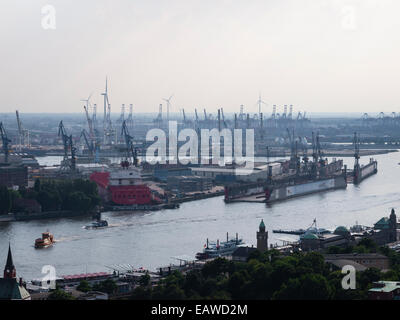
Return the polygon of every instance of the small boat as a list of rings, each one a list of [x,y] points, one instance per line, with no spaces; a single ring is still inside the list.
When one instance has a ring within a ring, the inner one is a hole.
[[[39,238],[35,240],[35,248],[46,248],[53,245],[55,241],[54,238],[54,236],[49,232],[46,232],[42,233],[42,238]]]
[[[85,229],[94,229],[108,227],[108,222],[105,220],[99,220],[95,222],[94,222],[89,225],[85,226]]]

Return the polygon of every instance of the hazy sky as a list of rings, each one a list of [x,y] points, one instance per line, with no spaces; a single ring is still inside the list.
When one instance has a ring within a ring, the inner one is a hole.
[[[400,1],[396,0],[209,0],[194,1],[190,0],[86,0],[80,1],[58,0],[0,0],[0,85],[1,101],[0,112],[14,112],[17,107],[22,112],[79,112],[84,109],[81,100],[93,92],[93,101],[102,110],[102,98],[100,94],[104,89],[106,74],[110,80],[110,102],[114,112],[119,112],[122,103],[133,104],[136,112],[156,112],[163,99],[173,94],[172,111],[178,112],[183,106],[188,113],[205,107],[211,112],[222,106],[226,112],[237,112],[241,103],[247,112],[256,112],[259,91],[268,105],[262,111],[270,113],[272,105],[294,104],[295,111],[304,110],[309,112],[334,111],[380,112],[400,111]],[[56,11],[56,30],[45,30],[42,26],[42,6],[52,4]]]

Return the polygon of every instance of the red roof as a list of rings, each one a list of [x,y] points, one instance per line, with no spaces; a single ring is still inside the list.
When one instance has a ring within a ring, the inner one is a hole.
[[[90,180],[94,181],[96,183],[100,186],[105,189],[108,186],[110,173],[108,172],[95,172],[90,175]]]
[[[85,274],[67,275],[61,277],[65,280],[75,280],[90,278],[102,277],[106,276],[110,276],[112,274],[105,272],[100,272],[96,273],[89,273]]]

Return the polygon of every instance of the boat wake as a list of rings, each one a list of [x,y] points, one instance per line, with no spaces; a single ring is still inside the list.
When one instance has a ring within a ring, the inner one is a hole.
[[[53,242],[59,243],[60,242],[66,242],[78,240],[82,237],[79,236],[72,236],[68,237],[64,237],[58,238]]]

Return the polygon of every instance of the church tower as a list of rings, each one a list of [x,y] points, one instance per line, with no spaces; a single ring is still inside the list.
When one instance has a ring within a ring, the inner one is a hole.
[[[4,279],[12,279],[16,278],[16,270],[14,265],[13,262],[11,250],[10,243],[8,253],[7,260],[4,271]]]
[[[265,231],[265,225],[263,221],[264,220],[262,220],[259,226],[259,230],[257,233],[257,249],[262,253],[268,250],[268,232]]]

